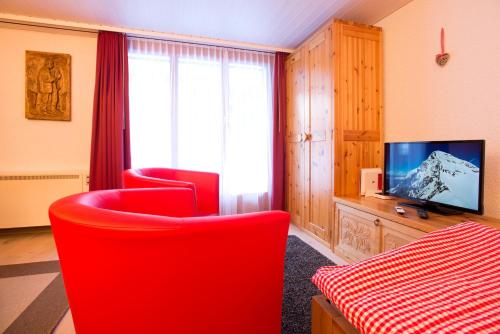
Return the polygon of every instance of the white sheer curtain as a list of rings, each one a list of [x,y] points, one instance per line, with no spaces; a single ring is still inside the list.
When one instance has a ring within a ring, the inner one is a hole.
[[[134,168],[147,167],[166,167],[216,172],[220,174],[221,186],[221,206],[222,214],[269,210],[272,185],[272,80],[274,54],[261,52],[139,38],[129,38],[130,113],[132,164]]]

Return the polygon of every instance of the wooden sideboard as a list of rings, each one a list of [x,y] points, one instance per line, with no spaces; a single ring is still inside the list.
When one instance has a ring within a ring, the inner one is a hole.
[[[334,219],[332,247],[334,253],[349,262],[356,262],[377,254],[402,246],[430,232],[470,220],[500,229],[500,220],[471,214],[465,214],[449,216],[440,215],[429,212],[429,219],[419,218],[415,209],[405,207],[405,216],[398,215],[393,208],[397,205],[397,200],[383,200],[371,197],[333,197]]]

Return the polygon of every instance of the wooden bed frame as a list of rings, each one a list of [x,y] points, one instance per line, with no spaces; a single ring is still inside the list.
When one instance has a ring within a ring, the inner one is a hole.
[[[324,295],[317,295],[312,298],[311,311],[312,311],[311,318],[311,334],[359,334],[359,332],[356,328],[352,326],[339,310],[335,306],[330,303]]]

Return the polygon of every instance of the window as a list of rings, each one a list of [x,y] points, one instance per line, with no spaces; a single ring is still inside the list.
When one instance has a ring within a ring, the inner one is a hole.
[[[181,58],[178,62],[178,104],[177,108],[178,116],[177,138],[178,142],[178,158],[177,167],[183,169],[190,169],[216,172],[221,173],[223,153],[223,123],[221,63],[217,61],[209,61],[185,58]]]
[[[272,146],[271,73],[275,55],[255,52],[131,38],[129,42],[130,110],[132,164],[134,168],[147,167],[166,167],[218,172],[221,178],[221,206],[224,213],[244,212],[247,207],[260,210],[269,208],[272,168],[271,164]]]
[[[170,132],[172,125],[171,92],[171,85],[170,80],[171,70],[169,58],[134,55],[130,55],[129,60],[129,92],[130,114],[131,149],[132,163],[133,167],[154,166],[172,166],[172,140]]]
[[[229,64],[228,84],[229,88],[229,125],[227,140],[227,154],[230,165],[228,170],[230,182],[229,189],[232,193],[263,193],[268,187],[268,173],[270,157],[270,148],[268,144],[270,140],[270,119],[267,107],[267,85],[265,69],[262,67],[237,64]]]

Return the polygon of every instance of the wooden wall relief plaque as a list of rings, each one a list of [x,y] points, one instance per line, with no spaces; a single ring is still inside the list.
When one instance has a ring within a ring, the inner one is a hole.
[[[30,51],[26,51],[25,64],[25,115],[26,119],[46,120],[67,121],[71,121],[71,56],[67,54]]]

